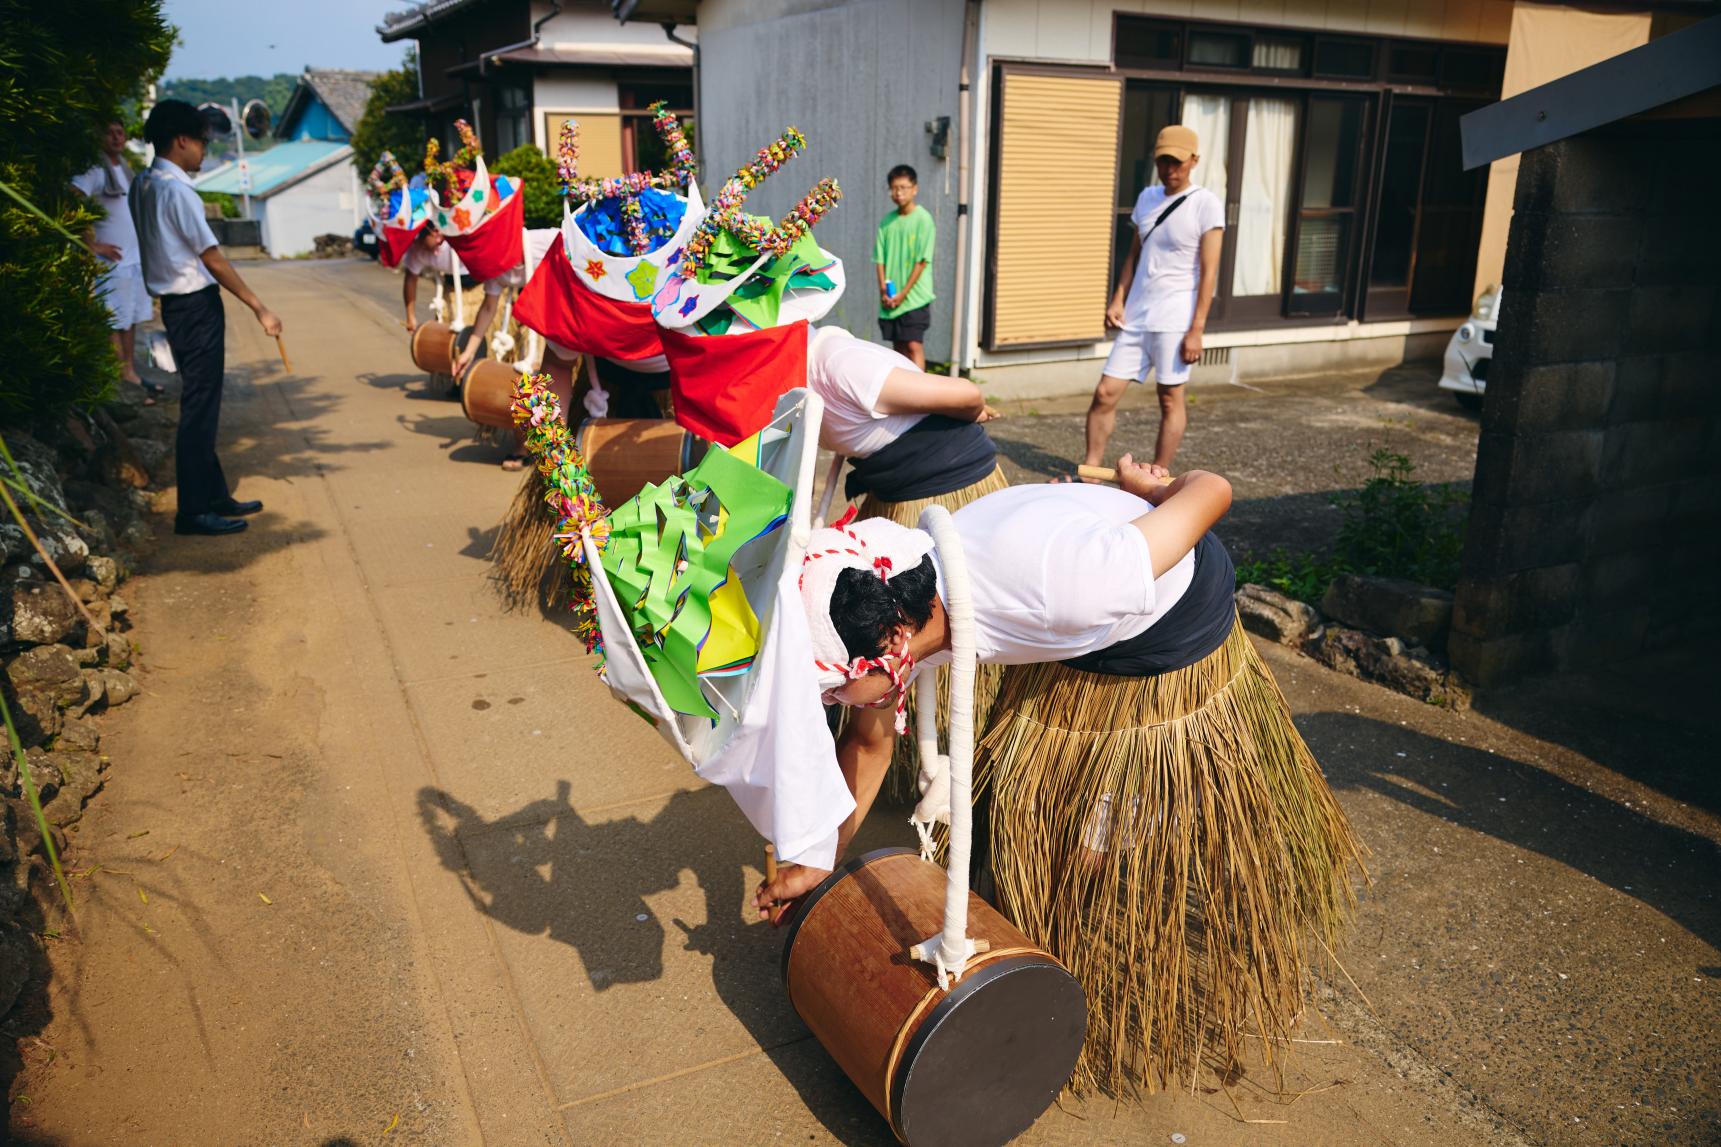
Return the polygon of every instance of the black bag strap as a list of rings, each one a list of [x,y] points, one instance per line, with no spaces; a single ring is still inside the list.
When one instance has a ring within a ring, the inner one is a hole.
[[[1167,204],[1155,219],[1148,232],[1142,239],[1142,246],[1145,250],[1147,242],[1160,225],[1192,196],[1195,189],[1192,188],[1176,199]]]

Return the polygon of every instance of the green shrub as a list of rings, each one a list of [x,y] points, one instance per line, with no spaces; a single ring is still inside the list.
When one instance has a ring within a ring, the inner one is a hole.
[[[527,228],[546,228],[559,226],[562,218],[560,186],[555,164],[536,145],[525,144],[499,157],[488,165],[490,172],[520,178],[525,182],[524,223]]]
[[[1345,515],[1336,544],[1336,559],[1350,571],[1379,576],[1401,578],[1449,590],[1456,586],[1469,493],[1459,488],[1426,485],[1413,477],[1415,467],[1408,456],[1379,447],[1368,460],[1373,473],[1361,489],[1336,500]]]
[[[8,337],[0,341],[0,425],[56,418],[70,407],[96,405],[118,384],[119,366],[112,353],[106,307],[93,293],[102,266],[86,251],[69,243],[61,229],[81,236],[100,212],[70,190],[70,179],[96,162],[103,129],[167,62],[173,37],[158,0],[90,0],[77,4],[44,4],[26,0],[0,1],[0,181],[59,225],[51,225],[9,196],[0,199],[0,315],[7,316]]]
[[[1448,590],[1456,587],[1469,494],[1459,487],[1426,485],[1413,477],[1415,468],[1408,456],[1377,447],[1367,461],[1373,473],[1360,489],[1334,495],[1330,501],[1343,512],[1343,521],[1331,553],[1293,552],[1277,546],[1264,557],[1244,552],[1235,561],[1237,585],[1260,584],[1310,604],[1318,604],[1333,579],[1348,573],[1400,578]]]
[[[240,206],[231,193],[204,191],[200,190],[198,193],[205,203],[213,203],[218,206],[221,218],[226,219],[235,219],[240,218]]]
[[[350,141],[354,151],[354,162],[362,178],[368,176],[383,150],[391,151],[409,177],[421,171],[427,132],[423,120],[412,116],[386,114],[386,108],[419,100],[416,49],[409,49],[400,68],[381,74],[372,84],[368,101]]]

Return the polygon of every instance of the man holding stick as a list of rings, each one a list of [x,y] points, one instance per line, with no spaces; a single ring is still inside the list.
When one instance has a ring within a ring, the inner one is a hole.
[[[143,133],[156,150],[153,164],[132,183],[128,205],[137,231],[147,290],[161,299],[162,319],[183,383],[176,443],[178,498],[175,533],[195,535],[225,535],[245,530],[244,516],[262,511],[261,501],[238,501],[233,497],[216,452],[224,371],[225,319],[219,289],[225,288],[253,311],[266,334],[279,340],[282,321],[256,296],[220,250],[190,176],[201,169],[211,125],[197,109],[182,101],[165,99],[151,110]]]

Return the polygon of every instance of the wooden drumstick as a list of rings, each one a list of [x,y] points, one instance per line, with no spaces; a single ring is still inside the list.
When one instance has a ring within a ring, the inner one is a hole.
[[[767,844],[765,848],[765,861],[764,865],[765,881],[767,885],[774,882],[778,874],[778,865],[776,853],[773,845]]]
[[[1079,478],[1105,482],[1117,483],[1119,476],[1117,468],[1110,467],[1092,466],[1083,464],[1077,466],[1077,474]],[[1176,479],[1170,477],[1163,477],[1158,479],[1160,485],[1168,485]]]
[[[278,352],[280,356],[285,370],[290,373],[292,369],[280,335],[273,336],[277,344]]]

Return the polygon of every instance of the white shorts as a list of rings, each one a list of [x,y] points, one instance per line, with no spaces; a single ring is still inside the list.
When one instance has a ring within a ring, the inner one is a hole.
[[[1186,332],[1122,330],[1117,333],[1103,371],[1108,376],[1143,383],[1151,368],[1159,385],[1174,386],[1186,383],[1190,378],[1191,365],[1183,360],[1182,347]]]
[[[110,311],[110,327],[117,331],[123,331],[150,319],[153,313],[151,299],[147,292],[141,266],[133,265],[111,267],[98,282],[98,294]]]

